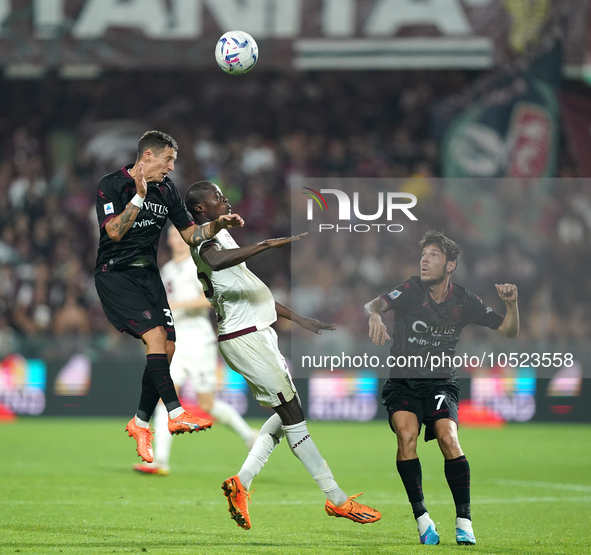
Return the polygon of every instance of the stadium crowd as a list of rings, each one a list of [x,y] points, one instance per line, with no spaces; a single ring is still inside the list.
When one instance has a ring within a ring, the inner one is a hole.
[[[399,190],[416,194],[418,220],[445,231],[465,249],[455,279],[478,293],[499,310],[493,283],[517,283],[523,319],[519,341],[585,341],[591,333],[591,321],[585,307],[591,303],[591,282],[586,278],[591,246],[591,188],[579,179],[565,147],[560,150],[558,178],[541,185],[502,181],[482,189],[482,185],[447,187],[439,177],[439,150],[430,126],[430,107],[441,98],[464,87],[475,76],[464,72],[336,74],[264,73],[243,81],[218,73],[207,74],[107,74],[97,81],[68,81],[49,76],[38,82],[1,80],[0,99],[0,356],[26,345],[97,344],[110,349],[120,340],[105,320],[92,280],[98,235],[95,210],[96,183],[102,175],[134,160],[138,136],[150,127],[172,134],[180,145],[177,167],[171,176],[182,192],[191,182],[206,178],[218,183],[247,225],[235,234],[241,244],[291,234],[291,194],[308,177],[396,178]],[[310,316],[348,326],[355,333],[367,333],[362,304],[417,272],[418,242],[425,229],[410,225],[403,238],[363,235],[351,238],[335,234],[325,243],[308,241],[293,260],[294,294]],[[289,249],[264,254],[249,265],[270,285],[280,302],[290,302]],[[480,195],[479,214],[467,200]],[[160,252],[162,264],[170,257],[163,241]],[[480,332],[467,329],[466,337]]]

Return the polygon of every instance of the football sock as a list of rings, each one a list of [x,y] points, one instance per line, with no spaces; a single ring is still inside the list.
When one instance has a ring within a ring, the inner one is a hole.
[[[158,402],[159,398],[158,391],[146,368],[142,377],[142,387],[138,410],[136,413],[136,424],[140,425],[137,420],[143,421],[147,425],[141,427],[148,427],[148,424]]]
[[[169,413],[175,409],[181,407],[174,385],[170,375],[169,364],[167,354],[147,354],[146,372],[152,380],[156,389],[166,408]]]
[[[444,472],[456,506],[457,518],[471,519],[470,508],[470,468],[466,457],[463,455],[455,459],[445,460],[444,467]]]
[[[427,511],[424,499],[422,487],[422,471],[420,461],[417,459],[403,460],[396,462],[398,472],[401,478],[414,514],[414,518],[417,519]]]
[[[154,463],[157,467],[168,469],[173,438],[168,429],[168,415],[166,409],[163,404],[159,403],[156,408],[153,415],[154,437],[154,442],[153,446],[154,452]]]
[[[428,512],[426,512],[418,518],[416,518],[419,535],[423,536],[429,527],[433,522],[430,517]]]
[[[135,418],[135,424],[139,427],[145,428],[149,428],[149,422],[146,421],[141,419],[141,418],[136,415]]]
[[[240,481],[246,490],[249,490],[252,482],[266,463],[271,453],[279,443],[284,435],[281,418],[275,413],[264,423],[260,430],[259,434],[242,467],[238,474]]]
[[[333,476],[326,462],[322,457],[310,436],[305,421],[293,425],[283,426],[286,438],[293,453],[302,463],[311,475],[325,495],[328,500],[335,505],[341,505],[348,500],[348,496],[340,489]]]
[[[253,434],[253,430],[245,421],[233,406],[223,400],[215,399],[212,407],[209,413],[220,423],[227,426],[240,436],[246,442]]]
[[[181,415],[184,411],[185,412],[182,406],[181,406],[171,410],[168,414],[168,415],[170,419],[174,419]]]

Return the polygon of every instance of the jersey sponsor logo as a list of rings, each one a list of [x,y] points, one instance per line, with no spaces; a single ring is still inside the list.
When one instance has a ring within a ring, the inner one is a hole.
[[[155,220],[150,219],[148,220],[143,220],[134,222],[132,228],[136,228],[137,227],[141,228],[156,224]]]
[[[431,342],[426,340],[422,338],[418,339],[415,337],[409,337],[407,342],[412,344],[416,343],[421,346],[430,345],[431,345]]]
[[[456,326],[443,325],[439,326],[429,326],[424,322],[419,320],[412,323],[412,330],[416,333],[420,334],[425,333],[430,333],[435,336],[442,335],[454,335],[456,332]]]
[[[397,290],[390,291],[392,292],[387,293],[387,295],[390,299],[394,300],[399,296],[401,295],[401,292]]]
[[[157,217],[165,217],[168,213],[168,207],[164,205],[158,204],[151,201],[144,201],[143,208],[153,213]]]
[[[110,202],[104,205],[105,216],[106,215],[113,214],[114,212],[114,206],[112,202]]]

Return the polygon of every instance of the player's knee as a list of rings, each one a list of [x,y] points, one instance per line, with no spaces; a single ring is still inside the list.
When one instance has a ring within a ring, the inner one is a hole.
[[[142,337],[147,346],[148,352],[159,352],[161,353],[166,352],[168,355],[167,346],[167,333],[161,325],[157,327],[152,329],[145,333]]]
[[[396,433],[399,447],[405,451],[411,450],[415,450],[417,445],[417,435],[415,430],[408,428],[401,428],[396,431]]]
[[[283,425],[294,425],[305,421],[305,417],[297,396],[288,402],[273,408],[281,419]]]
[[[449,432],[445,432],[438,437],[438,441],[441,447],[442,451],[449,453],[455,453],[461,450],[458,438],[456,434]]]

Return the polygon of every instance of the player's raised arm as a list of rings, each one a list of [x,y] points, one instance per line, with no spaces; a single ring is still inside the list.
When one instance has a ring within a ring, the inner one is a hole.
[[[214,271],[218,271],[235,266],[245,261],[255,255],[266,250],[273,248],[279,248],[289,243],[299,240],[308,233],[303,233],[296,236],[270,239],[251,245],[234,249],[229,249],[223,250],[213,243],[202,248],[200,254],[203,259]]]
[[[134,178],[137,193],[127,205],[123,212],[114,217],[105,224],[105,229],[109,237],[115,242],[119,242],[132,227],[143,204],[147,191],[147,183],[144,176],[143,163],[139,163],[136,168]]]
[[[512,284],[495,284],[499,297],[505,302],[506,308],[506,314],[504,320],[497,330],[501,334],[508,338],[514,338],[518,335],[520,326],[519,319],[519,314],[517,302],[518,296],[517,287]]]
[[[320,335],[323,330],[333,331],[337,329],[335,324],[331,323],[325,323],[315,319],[303,316],[295,312],[290,308],[275,301],[275,306],[278,316],[285,318],[294,322],[303,328]]]
[[[201,225],[195,224],[179,231],[187,244],[192,247],[197,247],[203,242],[212,238],[223,229],[227,229],[244,225],[243,219],[237,214],[220,215],[216,220]]]
[[[390,340],[391,339],[387,332],[386,326],[383,322],[381,315],[381,313],[388,311],[389,308],[384,298],[378,297],[364,305],[364,313],[368,319],[369,327],[369,337],[371,338],[374,345],[384,345],[386,340]]]

